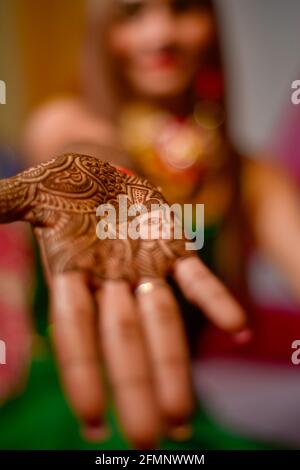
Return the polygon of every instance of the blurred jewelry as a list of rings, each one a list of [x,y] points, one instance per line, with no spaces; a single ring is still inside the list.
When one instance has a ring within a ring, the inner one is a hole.
[[[135,288],[135,293],[136,295],[140,295],[147,294],[151,292],[158,287],[160,287],[169,288],[168,284],[162,280],[158,279],[157,279],[153,281],[147,281],[140,283],[136,289]]]
[[[132,158],[138,172],[148,178],[154,184],[162,189],[169,203],[195,203],[200,202],[206,205],[206,223],[211,224],[219,221],[227,211],[231,201],[231,182],[228,176],[230,165],[229,151],[222,128],[225,118],[224,110],[220,104],[204,101],[196,102],[193,112],[185,118],[179,117],[160,108],[140,103],[133,103],[125,108],[121,116],[120,125],[121,138],[124,147]]]
[[[191,424],[188,423],[184,424],[171,427],[165,431],[168,438],[176,442],[183,442],[187,441],[192,438],[193,433],[193,429]]]

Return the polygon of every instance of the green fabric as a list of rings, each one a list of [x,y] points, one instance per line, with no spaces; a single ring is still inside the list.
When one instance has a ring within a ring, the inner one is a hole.
[[[50,356],[33,360],[27,388],[22,395],[10,401],[0,409],[0,449],[13,450],[70,450],[74,449],[125,450],[129,448],[124,438],[120,435],[112,406],[108,410],[107,417],[111,431],[111,437],[102,444],[89,444],[82,439],[78,430],[78,426],[63,397],[59,384],[55,365]],[[174,450],[184,449],[188,450],[231,449],[263,450],[271,448],[271,446],[240,437],[218,426],[202,409],[197,408],[193,421],[193,436],[189,441],[182,443],[175,443],[165,439],[161,444],[162,449]]]

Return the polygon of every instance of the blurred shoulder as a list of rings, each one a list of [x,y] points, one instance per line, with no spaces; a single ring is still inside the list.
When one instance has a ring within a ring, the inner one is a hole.
[[[74,143],[86,141],[109,145],[114,141],[114,130],[111,124],[106,121],[100,116],[94,114],[85,106],[84,102],[76,98],[66,98],[53,101],[42,106],[31,115],[25,127],[23,135],[23,149],[29,164],[35,164],[48,159],[56,155]]]

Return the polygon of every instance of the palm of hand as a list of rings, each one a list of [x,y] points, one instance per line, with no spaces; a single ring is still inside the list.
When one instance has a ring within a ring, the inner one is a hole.
[[[123,174],[109,164],[92,157],[73,154],[66,154],[22,173],[17,178],[16,184],[24,214],[24,219],[32,224],[52,273],[60,273],[77,270],[85,271],[89,276],[92,283],[97,282],[97,278],[104,279],[126,279],[135,285],[144,276],[155,277],[165,276],[179,253],[184,255],[184,242],[169,240],[99,240],[96,233],[97,220],[96,211],[101,204],[111,204],[117,207],[117,196],[126,195],[129,204],[144,204],[147,208],[152,204],[166,203],[160,192],[147,181],[137,177]]]

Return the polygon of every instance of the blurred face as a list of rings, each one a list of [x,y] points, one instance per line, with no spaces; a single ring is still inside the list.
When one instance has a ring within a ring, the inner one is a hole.
[[[213,39],[214,31],[212,14],[206,6],[207,0],[117,0],[117,9],[115,19],[109,33],[109,46],[120,72],[124,77],[133,91],[137,94],[151,98],[168,98],[178,96],[186,91],[191,84],[197,71],[202,57]]]

